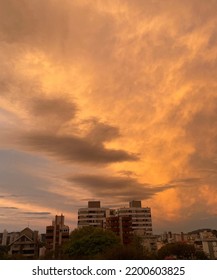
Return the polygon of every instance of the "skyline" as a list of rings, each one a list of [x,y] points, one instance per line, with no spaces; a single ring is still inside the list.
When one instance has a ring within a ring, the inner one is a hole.
[[[44,224],[49,224],[53,217],[62,213],[71,229],[76,226],[78,208],[85,207],[88,200],[100,200],[103,207],[124,207],[132,200],[142,200],[143,207],[150,207],[152,211],[153,232],[160,232],[165,229],[173,231],[189,231],[199,228],[217,228],[217,42],[216,0],[204,1],[188,0],[180,1],[140,1],[112,1],[98,0],[93,4],[86,0],[36,0],[31,1],[0,0],[0,157],[0,231],[21,229],[28,225],[34,224],[41,230]]]

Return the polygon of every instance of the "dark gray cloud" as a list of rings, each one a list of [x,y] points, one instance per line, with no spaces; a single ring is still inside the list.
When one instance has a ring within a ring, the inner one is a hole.
[[[15,195],[11,194],[13,195],[0,195],[0,198],[15,198],[19,197],[19,195]],[[4,187],[0,186],[0,189],[4,189]],[[5,188],[6,188],[6,187],[5,186]]]
[[[30,221],[30,228],[31,226],[31,221],[34,220],[47,220],[48,221],[49,217],[47,216],[45,216],[41,215],[43,216],[37,215],[35,216],[30,216],[32,217],[28,216],[22,216],[22,219],[26,219],[29,224]],[[49,222],[45,222],[47,223],[44,223],[44,227],[49,223]],[[44,232],[44,229],[43,230]]]
[[[34,215],[49,215],[52,213],[48,212],[21,212],[21,214]]]
[[[70,102],[63,97],[62,98],[60,93],[59,95],[60,96],[55,98],[55,97],[48,99],[44,97],[42,98],[33,98],[28,109],[29,109],[30,113],[37,117],[41,118],[46,120],[46,122],[51,121],[56,121],[57,119],[63,122],[67,121],[75,117],[75,115],[77,111],[77,107],[74,103]]]
[[[84,124],[86,123],[88,130],[86,137],[88,139],[92,142],[95,143],[100,143],[109,141],[114,139],[120,136],[120,133],[118,127],[113,126],[106,123],[100,122],[97,118],[93,118],[83,122]]]
[[[98,165],[103,164],[126,161],[134,161],[138,160],[138,156],[127,152],[122,150],[108,149],[104,147],[103,143],[97,143],[97,145],[93,143],[89,139],[85,137],[83,138],[75,136],[62,136],[46,134],[41,134],[33,132],[22,136],[21,139],[22,143],[28,148],[38,151],[46,152],[51,155],[67,161],[74,161],[86,163],[90,163]]]
[[[120,177],[97,175],[79,175],[77,176],[73,176],[67,179],[71,182],[83,186],[87,190],[91,192],[95,197],[112,197],[116,200],[123,200],[128,201],[134,199],[138,199],[140,200],[147,199],[158,193],[170,188],[174,186],[169,185],[165,186],[153,186],[149,184],[145,184],[139,183],[136,179],[128,177]]]
[[[16,210],[20,208],[15,207],[0,207],[0,209],[5,209],[12,210]]]
[[[46,152],[51,155],[67,161],[87,163],[91,163],[99,165],[125,161],[136,161],[140,157],[136,154],[130,153],[121,149],[110,149],[105,147],[104,143],[113,140],[120,136],[119,128],[101,121],[97,117],[83,120],[79,120],[79,116],[75,115],[78,111],[78,107],[75,103],[68,100],[63,96],[58,97],[46,98],[33,98],[28,100],[22,105],[25,110],[28,110],[33,121],[34,125],[31,132],[22,134],[21,135],[17,142],[25,148],[37,151]],[[69,124],[67,128],[68,129],[68,134],[57,135],[57,131],[73,119],[73,124]],[[71,129],[73,133],[69,133]]]

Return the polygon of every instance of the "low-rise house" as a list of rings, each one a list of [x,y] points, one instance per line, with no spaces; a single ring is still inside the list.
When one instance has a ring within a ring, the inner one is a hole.
[[[34,231],[27,227],[28,228],[23,229],[18,235],[17,233],[17,238],[11,242],[8,246],[9,246],[9,249],[8,254],[13,257],[17,258],[18,257],[25,259],[37,259],[38,257],[39,246],[38,237],[38,231]]]

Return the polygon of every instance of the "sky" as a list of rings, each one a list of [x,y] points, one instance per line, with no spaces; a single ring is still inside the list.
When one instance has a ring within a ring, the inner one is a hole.
[[[217,0],[204,1],[196,0],[175,1],[171,0],[113,0],[60,0],[0,0],[0,231],[22,230],[26,226],[44,233],[47,225],[51,224],[54,216],[62,213],[71,230],[76,227],[78,208],[87,207],[87,200],[100,200],[103,207],[126,207],[131,200],[141,200],[143,207],[151,207],[154,233],[166,231],[185,232],[200,228],[217,228],[217,20]]]

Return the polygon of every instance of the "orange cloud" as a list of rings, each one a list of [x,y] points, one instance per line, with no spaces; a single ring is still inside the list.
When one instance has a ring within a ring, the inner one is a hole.
[[[217,22],[215,13],[217,6],[216,2],[208,3],[194,0],[177,2],[173,1],[96,1],[94,6],[88,1],[40,1],[33,3],[23,0],[22,5],[16,1],[0,0],[2,7],[0,14],[0,56],[2,63],[0,67],[0,83],[1,127],[7,139],[1,140],[2,148],[9,147],[22,151],[31,151],[32,155],[39,155],[63,166],[66,170],[67,177],[62,170],[59,175],[62,181],[69,177],[79,176],[99,178],[122,178],[124,182],[135,182],[139,193],[145,181],[149,188],[161,188],[162,192],[154,192],[153,197],[147,200],[153,209],[159,223],[162,214],[166,221],[181,221],[185,212],[185,220],[198,219],[197,204],[202,203],[205,214],[214,213],[216,181],[217,121],[217,103],[216,86]],[[92,195],[88,189],[82,196],[81,188],[77,187],[81,199]],[[25,136],[22,146],[16,142],[19,135]],[[131,194],[133,186],[124,189]],[[199,178],[197,182],[188,178]],[[65,194],[71,192],[67,187]],[[68,175],[68,168],[73,173]],[[97,190],[92,192],[97,196]],[[206,208],[214,209],[209,212]]]

